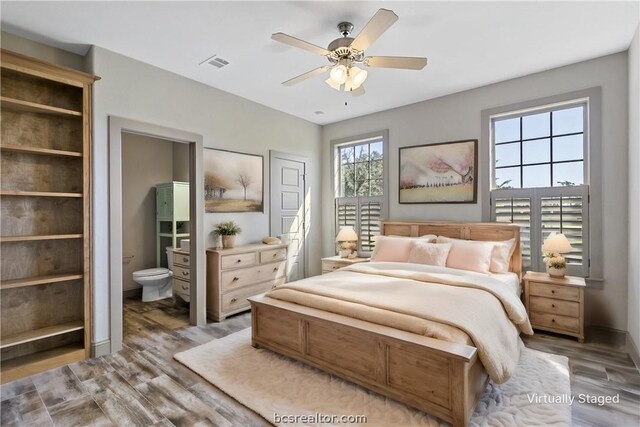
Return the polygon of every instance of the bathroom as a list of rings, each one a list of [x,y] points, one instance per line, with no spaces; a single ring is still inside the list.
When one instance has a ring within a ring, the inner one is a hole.
[[[164,313],[157,308],[163,305],[175,306],[175,314],[188,324],[189,308],[185,300],[178,295],[174,296],[172,290],[172,272],[166,269],[173,267],[170,263],[173,253],[165,248],[174,246],[180,248],[182,240],[189,240],[189,144],[137,134],[122,132],[122,229],[123,261],[122,276],[124,309],[134,310],[149,316]],[[175,221],[166,221],[166,216],[158,223],[157,211],[162,210],[157,205],[157,194],[163,204],[174,198],[179,207],[176,211]]]

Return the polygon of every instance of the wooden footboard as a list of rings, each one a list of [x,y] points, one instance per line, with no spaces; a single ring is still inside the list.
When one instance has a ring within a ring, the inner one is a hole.
[[[263,347],[321,369],[450,422],[455,426],[466,426],[475,407],[487,384],[488,376],[480,362],[475,347],[442,341],[291,303],[274,299],[262,295],[250,298],[252,311],[252,346]]]

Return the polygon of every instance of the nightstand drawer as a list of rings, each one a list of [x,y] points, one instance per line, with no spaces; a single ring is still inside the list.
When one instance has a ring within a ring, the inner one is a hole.
[[[580,319],[577,318],[532,311],[530,314],[530,319],[531,323],[534,328],[537,326],[546,328],[555,329],[576,333],[580,333]]]
[[[575,287],[562,285],[557,285],[532,281],[529,284],[529,293],[532,295],[566,300],[579,301],[580,299],[580,289]]]
[[[265,250],[260,252],[260,263],[266,263],[283,260],[286,258],[287,252],[287,248],[275,248],[277,249]]]
[[[580,306],[578,302],[574,302],[563,300],[532,296],[530,298],[530,310],[533,312],[539,312],[555,314],[572,317],[579,317],[580,311]]]
[[[222,269],[245,267],[252,266],[256,264],[256,255],[255,251],[250,253],[243,253],[237,254],[223,255],[220,257],[221,261],[220,264]]]
[[[323,261],[322,266],[323,273],[324,272],[329,272],[334,271],[341,268],[345,267],[350,264],[348,263],[347,263],[339,261]]]

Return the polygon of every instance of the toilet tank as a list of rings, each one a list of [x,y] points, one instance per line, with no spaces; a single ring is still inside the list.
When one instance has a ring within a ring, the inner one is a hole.
[[[169,270],[173,270],[173,255],[174,255],[172,246],[167,246],[166,249],[167,258],[168,266]]]

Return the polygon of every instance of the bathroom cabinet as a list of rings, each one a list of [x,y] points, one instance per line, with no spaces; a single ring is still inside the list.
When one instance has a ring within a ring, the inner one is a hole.
[[[189,218],[189,183],[174,181],[175,182],[159,184],[156,187],[156,222],[157,238],[156,263],[157,267],[169,267],[163,263],[166,259],[161,255],[165,254],[165,246],[171,246],[178,249],[180,240],[189,238],[190,229]]]
[[[288,244],[275,245],[253,244],[235,247],[231,249],[207,249],[207,316],[216,321],[220,321],[233,314],[250,309],[248,298],[265,292],[286,281],[287,273],[287,258]]]
[[[6,382],[90,357],[91,349],[92,230],[91,225],[91,106],[92,86],[98,77],[7,51],[1,50],[1,179],[0,194],[1,224],[0,228],[1,354],[1,383]]]
[[[190,252],[184,251],[180,249],[173,249],[173,276],[172,281],[174,298],[180,298],[186,302],[190,302]]]

